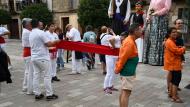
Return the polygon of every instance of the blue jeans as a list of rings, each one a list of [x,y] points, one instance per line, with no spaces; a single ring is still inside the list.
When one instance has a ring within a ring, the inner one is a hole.
[[[62,55],[64,55],[64,50],[62,49],[58,49],[58,53],[57,62],[57,66],[60,67],[64,67],[64,61]]]

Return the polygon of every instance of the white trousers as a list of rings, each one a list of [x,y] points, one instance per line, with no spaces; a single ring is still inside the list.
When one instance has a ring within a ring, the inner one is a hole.
[[[75,51],[72,51],[72,73],[81,73],[81,69],[82,63],[80,59],[75,59]]]
[[[139,62],[142,62],[143,58],[143,39],[142,38],[138,38],[135,42],[136,42],[138,51]]]
[[[29,94],[33,92],[33,71],[34,73],[33,69],[33,65],[31,61],[31,57],[30,56],[28,57],[24,57],[25,66],[25,70],[23,84],[23,88],[24,90],[27,89],[27,93]]]
[[[106,55],[106,69],[107,73],[104,80],[104,89],[108,87],[114,86],[113,85],[113,80],[115,76],[115,72],[114,71],[116,62],[118,58],[114,56],[112,56]]]
[[[35,95],[40,95],[41,93],[40,85],[39,81],[42,74],[43,76],[45,89],[46,91],[46,96],[51,96],[53,93],[51,81],[51,77],[50,68],[51,70],[50,64],[51,66],[50,61],[46,60],[33,60],[32,63],[33,61],[34,74],[34,78],[33,82],[34,92]]]
[[[56,58],[54,59],[49,60],[51,61],[51,76],[54,77],[55,77],[57,73],[56,68],[57,70]]]

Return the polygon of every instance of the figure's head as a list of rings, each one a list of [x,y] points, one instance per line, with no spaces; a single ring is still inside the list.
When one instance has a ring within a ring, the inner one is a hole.
[[[32,28],[38,28],[39,21],[36,19],[32,19],[31,24],[32,24]]]
[[[178,33],[177,34],[177,29],[174,27],[170,27],[168,30],[168,34],[169,38],[173,39],[174,41],[177,37]]]
[[[133,36],[135,36],[135,38],[140,38],[142,35],[142,29],[139,24],[135,23],[131,25],[130,24],[129,30],[129,34]]]
[[[106,26],[102,26],[101,29],[101,33],[107,33],[108,28]]]
[[[142,1],[138,1],[135,5],[135,10],[138,11],[142,11],[143,7],[143,5]]]
[[[32,28],[32,24],[31,23],[32,19],[30,18],[24,18],[22,21],[23,28],[25,28],[29,30],[33,29]]]
[[[55,31],[55,24],[52,22],[47,25],[49,31],[52,33]]]
[[[38,23],[38,27],[41,31],[42,30],[44,29],[44,25],[42,21],[39,21]]]
[[[128,32],[122,32],[120,35],[121,42],[128,36]]]
[[[67,24],[65,28],[67,30],[65,31],[70,31],[72,27],[72,25],[71,24]]]
[[[176,28],[177,30],[178,28],[178,30],[183,28],[183,20],[181,19],[176,19],[174,22],[174,24]]]
[[[90,25],[87,25],[85,29],[87,31],[92,31],[93,29],[94,28]]]

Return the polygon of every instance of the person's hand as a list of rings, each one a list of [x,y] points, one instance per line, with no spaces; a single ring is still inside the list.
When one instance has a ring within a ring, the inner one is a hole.
[[[116,68],[115,70],[115,74],[119,74],[120,72],[120,70],[119,72]]]
[[[150,23],[150,18],[146,18],[146,23]]]
[[[111,12],[108,13],[109,18],[113,18],[113,13]]]
[[[110,28],[109,27],[109,32],[112,34],[114,34],[113,30]]]
[[[125,20],[123,21],[124,25],[126,25],[130,22],[126,20]]]
[[[155,12],[150,15],[155,16],[158,14]]]

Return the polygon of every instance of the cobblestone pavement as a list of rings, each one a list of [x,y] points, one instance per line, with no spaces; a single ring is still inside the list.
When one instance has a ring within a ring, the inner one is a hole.
[[[55,93],[59,95],[59,99],[52,101],[46,101],[45,99],[40,101],[35,101],[34,96],[30,95],[26,95],[26,94],[22,92],[22,85],[24,70],[24,64],[21,55],[22,48],[21,47],[21,42],[18,40],[9,40],[6,47],[7,51],[11,58],[13,66],[12,73],[12,78],[14,83],[11,84],[1,83],[0,103],[0,107],[118,107],[119,105],[118,100],[119,92],[115,92],[111,95],[105,95],[103,91],[103,83],[104,77],[101,72],[100,65],[96,64],[96,69],[89,71],[84,67],[82,75],[68,75],[71,71],[71,62],[65,65],[65,67],[62,71],[58,72],[58,77],[62,80],[59,82],[54,82],[53,85]],[[180,87],[183,90],[179,92],[179,94],[185,103],[181,104],[176,104],[171,102],[167,96],[166,89],[166,82],[165,78],[167,73],[159,66],[154,66],[139,64],[137,70],[137,79],[136,83],[135,88],[130,97],[130,107],[190,107],[190,90],[183,88],[190,83],[190,77],[189,79],[190,74],[189,69],[190,71],[190,52],[186,52],[186,62],[184,66],[182,82],[181,81]],[[119,76],[117,76],[115,80],[115,87],[119,88],[120,86]]]

